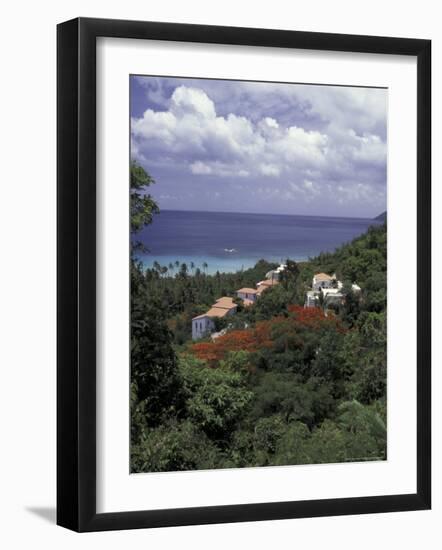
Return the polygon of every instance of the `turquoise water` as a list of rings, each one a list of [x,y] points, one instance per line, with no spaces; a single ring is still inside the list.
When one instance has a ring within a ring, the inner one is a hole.
[[[365,232],[370,225],[377,225],[381,222],[372,219],[327,217],[207,212],[172,211],[164,210],[155,216],[153,223],[145,228],[137,237],[149,249],[148,253],[139,254],[139,258],[146,267],[151,267],[155,261],[166,267],[173,263],[172,273],[177,272],[176,261],[186,263],[190,273],[191,264],[210,274],[217,272],[232,272],[252,267],[259,259],[280,262],[288,258],[298,261],[306,260],[322,252],[331,251]]]
[[[142,262],[145,267],[151,267],[156,260],[160,265],[168,267],[170,263],[174,264],[177,260],[181,263],[186,263],[189,273],[191,273],[191,262],[195,267],[208,274],[213,274],[217,272],[234,272],[247,269],[253,267],[260,258],[253,258],[247,257],[239,258],[229,254],[224,258],[213,256],[180,255],[178,253],[170,256],[164,255],[156,255],[152,257],[145,255],[141,258]],[[266,257],[267,261],[283,261],[283,258],[279,259]],[[172,274],[178,272],[179,268],[175,266],[171,272]],[[204,268],[204,262],[207,262],[207,268]],[[298,258],[299,261],[303,258]]]

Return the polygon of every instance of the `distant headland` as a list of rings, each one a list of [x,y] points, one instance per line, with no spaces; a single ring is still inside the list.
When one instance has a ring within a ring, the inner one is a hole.
[[[384,212],[380,214],[374,218],[372,219],[382,221],[386,221],[387,217],[387,213],[385,210]]]

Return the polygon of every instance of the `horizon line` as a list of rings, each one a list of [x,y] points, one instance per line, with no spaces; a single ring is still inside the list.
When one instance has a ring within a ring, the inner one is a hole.
[[[259,212],[228,211],[218,210],[204,210],[184,209],[164,208],[160,208],[159,214],[163,211],[176,212],[210,213],[233,214],[260,215],[268,215],[287,216],[310,217],[340,218],[347,219],[375,220],[379,216],[387,212],[387,209],[373,217],[345,216],[314,214],[279,213]]]

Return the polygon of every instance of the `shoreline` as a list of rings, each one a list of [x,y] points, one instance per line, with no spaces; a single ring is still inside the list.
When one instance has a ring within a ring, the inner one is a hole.
[[[353,222],[349,219],[308,217],[278,215],[236,214],[178,211],[165,210],[160,213],[152,225],[145,229],[138,237],[150,252],[139,252],[138,259],[145,268],[150,268],[158,263],[176,273],[181,265],[175,266],[176,261],[186,264],[190,272],[198,268],[207,274],[240,272],[252,268],[260,259],[281,264],[289,258],[297,262],[307,261],[318,256],[321,252],[330,253],[366,232],[370,226],[378,226],[380,222],[357,219]]]
[[[202,274],[209,275],[215,275],[218,271],[219,273],[232,274],[239,273],[254,268],[257,263],[262,260],[271,264],[279,264],[283,263],[288,259],[295,261],[300,264],[309,262],[309,258],[296,258],[289,256],[277,259],[261,258],[256,259],[252,258],[233,259],[209,258],[202,260],[195,257],[189,257],[173,258],[168,256],[160,257],[157,256],[148,261],[144,258],[137,258],[142,264],[144,269],[152,269],[155,262],[168,268],[168,276],[173,277],[179,272],[180,266],[176,266],[175,262],[178,261],[180,265],[185,263],[188,269],[188,275],[193,276],[198,268]],[[169,271],[169,264],[173,264],[173,269]],[[204,266],[205,261],[207,265],[206,269]],[[190,268],[193,262],[194,267]]]

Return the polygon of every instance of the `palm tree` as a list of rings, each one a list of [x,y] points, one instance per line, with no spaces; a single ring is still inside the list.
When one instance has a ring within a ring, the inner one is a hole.
[[[207,268],[208,270],[208,265],[206,261],[204,261],[203,264],[203,269],[206,274]]]
[[[175,272],[174,271],[174,264],[171,262],[170,261],[168,268],[171,273]]]
[[[192,273],[192,275],[195,267],[195,265],[193,261],[192,260],[190,263],[190,268]]]
[[[154,261],[153,264],[153,268],[159,275],[161,271],[161,267],[158,261]]]

